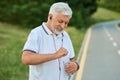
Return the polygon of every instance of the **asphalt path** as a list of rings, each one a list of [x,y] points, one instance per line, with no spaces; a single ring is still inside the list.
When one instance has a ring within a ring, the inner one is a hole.
[[[87,33],[86,35],[87,35],[85,39],[81,50],[79,54],[80,54],[78,59],[79,59],[78,61],[81,67],[80,70],[73,76],[75,77],[70,80],[120,80],[120,30],[117,26],[116,24],[120,21],[110,21],[112,22],[107,22],[96,24],[92,27],[91,28],[91,33]],[[85,44],[88,43],[87,45]],[[89,36],[89,40],[88,38]]]

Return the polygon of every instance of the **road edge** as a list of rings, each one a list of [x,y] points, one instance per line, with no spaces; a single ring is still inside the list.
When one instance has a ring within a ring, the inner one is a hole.
[[[82,75],[84,67],[84,64],[86,59],[87,47],[88,47],[91,36],[92,27],[90,27],[85,34],[85,36],[83,40],[82,45],[79,52],[77,59],[78,64],[79,62],[80,68],[70,79],[71,80],[81,80],[82,79]],[[79,75],[78,76],[78,74],[79,74]]]

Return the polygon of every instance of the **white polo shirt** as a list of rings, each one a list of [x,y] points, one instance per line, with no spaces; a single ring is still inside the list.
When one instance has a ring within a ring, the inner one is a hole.
[[[57,36],[52,34],[52,33],[45,24],[44,22],[42,25],[37,27],[31,31],[25,44],[23,50],[29,50],[33,51],[37,54],[52,54],[56,52],[56,50],[57,50],[62,46],[68,50],[68,52],[67,56],[63,57],[58,60],[59,59],[49,61],[41,64],[35,65],[30,65],[29,68],[29,80],[68,80],[68,75],[65,71],[65,63],[67,63],[70,59],[74,57],[74,51],[71,40],[70,39],[67,33],[64,31],[60,34]]]

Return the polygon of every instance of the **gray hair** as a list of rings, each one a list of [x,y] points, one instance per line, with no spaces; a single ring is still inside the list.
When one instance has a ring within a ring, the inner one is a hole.
[[[56,2],[58,3],[54,3],[50,8],[49,14],[57,15],[55,14],[60,13],[64,14],[62,15],[67,15],[71,17],[72,17],[72,11],[68,4],[63,2]]]

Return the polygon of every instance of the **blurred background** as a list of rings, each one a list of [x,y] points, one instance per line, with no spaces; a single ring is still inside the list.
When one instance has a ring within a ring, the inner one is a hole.
[[[97,23],[115,20],[120,20],[120,0],[73,0],[75,1],[71,0],[3,0],[1,1],[0,2],[0,80],[28,80],[28,66],[24,65],[21,63],[21,59],[22,49],[29,33],[31,29],[32,29],[40,25],[41,25],[42,22],[46,22],[50,6],[55,2],[66,2],[69,4],[73,11],[73,16],[69,24],[69,28],[65,30],[69,33],[73,43],[74,49],[75,47],[76,59],[78,54],[78,53],[86,31],[90,26]]]

